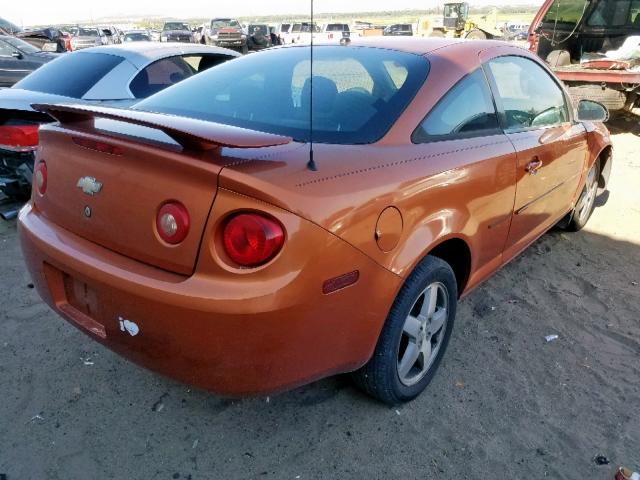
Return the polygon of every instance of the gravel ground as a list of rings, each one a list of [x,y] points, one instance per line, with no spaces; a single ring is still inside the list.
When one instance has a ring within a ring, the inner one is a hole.
[[[419,399],[398,409],[380,405],[354,390],[347,377],[334,377],[278,396],[234,401],[222,399],[149,373],[112,354],[52,313],[30,288],[17,240],[15,222],[0,222],[1,269],[0,328],[0,472],[8,479],[201,479],[272,478],[283,479],[350,478],[533,479],[612,479],[619,464],[640,469],[640,212],[640,139],[637,119],[627,118],[613,122],[615,154],[610,195],[604,195],[587,229],[577,234],[551,231],[462,302],[449,351],[435,380]],[[604,454],[612,463],[598,467],[592,458]],[[546,343],[545,335],[558,334],[558,340]]]

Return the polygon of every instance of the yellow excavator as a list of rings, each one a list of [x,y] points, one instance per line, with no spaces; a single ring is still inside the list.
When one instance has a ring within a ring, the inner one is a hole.
[[[503,32],[496,28],[497,20],[497,12],[494,8],[493,14],[480,17],[478,20],[469,20],[469,4],[465,2],[460,3],[445,3],[442,21],[435,21],[431,18],[426,17],[419,19],[418,30],[418,36],[445,37],[473,39],[493,39],[503,37]]]

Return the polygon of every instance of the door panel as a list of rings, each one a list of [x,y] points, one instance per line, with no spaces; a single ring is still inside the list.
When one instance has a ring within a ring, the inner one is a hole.
[[[513,218],[505,253],[505,260],[516,254],[557,222],[571,208],[579,183],[587,151],[586,134],[581,124],[558,126],[540,130],[508,134],[517,152],[517,184]]]
[[[586,157],[587,148],[586,133],[582,125],[573,123],[566,95],[556,79],[541,65],[533,59],[515,55],[504,55],[486,60],[486,67],[501,118],[501,123],[516,151],[517,159],[514,213],[504,254],[505,261],[516,254],[552,226],[571,208]]]

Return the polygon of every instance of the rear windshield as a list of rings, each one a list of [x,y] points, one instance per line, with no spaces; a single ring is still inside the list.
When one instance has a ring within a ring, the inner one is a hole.
[[[349,29],[348,25],[342,24],[328,24],[326,28],[327,33],[328,32],[334,32],[349,31]]]
[[[125,41],[151,41],[150,37],[146,34],[138,33],[128,33],[124,36]]]
[[[123,57],[99,53],[87,53],[79,52],[65,55],[44,65],[16,84],[14,88],[65,96],[73,98],[81,98],[99,81],[109,72],[123,61]]]
[[[269,34],[268,27],[265,25],[250,25],[248,29],[249,33],[252,34],[260,32],[263,35],[267,35]]]
[[[422,56],[390,50],[362,47],[322,46],[314,49],[314,74],[312,83],[310,75],[309,48],[299,47],[267,51],[231,61],[193,77],[138,104],[135,108],[148,111],[186,116],[271,133],[289,136],[298,141],[306,142],[310,141],[311,87],[313,83],[313,140],[322,143],[347,144],[365,144],[377,141],[386,133],[404,110],[426,79],[429,67],[427,60]]]

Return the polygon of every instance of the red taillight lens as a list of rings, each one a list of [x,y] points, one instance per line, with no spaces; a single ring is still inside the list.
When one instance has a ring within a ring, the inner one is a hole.
[[[157,231],[162,240],[169,244],[174,245],[181,243],[186,237],[189,231],[190,219],[187,209],[180,202],[170,202],[163,205],[158,212],[156,220],[156,225]]]
[[[34,172],[34,177],[33,181],[37,192],[41,195],[45,194],[47,187],[47,169],[45,161],[40,161],[37,165]]]
[[[224,228],[223,237],[224,248],[231,260],[244,267],[257,267],[271,260],[281,249],[284,243],[284,232],[282,226],[274,220],[258,214],[246,213],[237,215],[229,220]]]
[[[8,126],[0,126],[0,149],[3,149],[18,152],[26,152],[35,150],[37,148],[39,139],[38,136],[38,125],[10,125]]]

